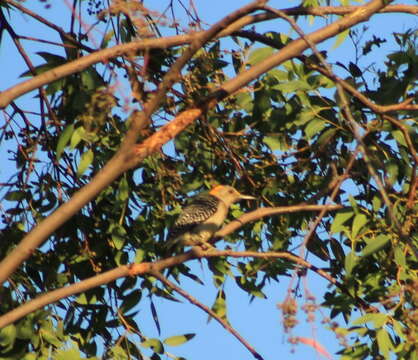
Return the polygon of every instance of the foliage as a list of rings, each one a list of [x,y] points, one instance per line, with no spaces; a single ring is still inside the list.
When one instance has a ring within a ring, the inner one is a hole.
[[[256,205],[244,203],[231,209],[230,220],[259,207],[335,203],[343,205],[341,210],[328,212],[319,219],[317,212],[299,212],[269,216],[242,227],[216,246],[236,250],[283,252],[307,245],[310,261],[328,273],[335,281],[323,296],[320,307],[329,311],[326,325],[341,341],[340,359],[411,359],[418,350],[417,204],[414,185],[417,169],[415,112],[407,106],[387,113],[373,109],[347,90],[349,111],[361,131],[360,142],[344,108],[335,80],[317,69],[324,66],[315,55],[298,55],[267,72],[209,110],[158,152],[147,157],[138,168],[124,173],[48,238],[19,268],[0,289],[0,314],[5,314],[37,296],[132,262],[155,262],[167,256],[162,245],[166,229],[172,224],[186,198],[217,183],[232,184],[244,193],[259,197]],[[38,99],[12,103],[4,112],[5,123],[0,138],[14,172],[3,184],[0,259],[5,258],[26,233],[90,182],[117,151],[130,125],[127,113],[149,100],[174,62],[184,53],[182,45],[168,48],[143,50],[114,58],[52,82],[35,94]],[[0,358],[10,359],[145,358],[159,359],[173,347],[193,339],[194,334],[177,335],[166,339],[151,338],[142,332],[139,314],[147,303],[159,329],[157,297],[176,302],[174,290],[148,276],[128,277],[68,297],[28,315],[0,330]],[[169,91],[139,137],[139,143],[184,110],[201,101],[230,78],[259,63],[296,38],[295,34],[255,31],[234,33],[234,44],[223,39],[212,40],[195,54],[181,72],[181,80]],[[418,69],[417,30],[393,29],[392,39],[379,39],[378,30],[356,27],[334,38],[335,47],[351,40],[358,56],[353,59],[340,59],[333,67],[338,76],[370,101],[383,106],[402,103],[416,94]],[[42,61],[21,75],[30,78],[91,53],[87,32],[87,23],[102,31],[101,49],[140,39],[159,37],[182,31],[177,18],[162,17],[136,3],[114,1],[108,9],[105,1],[89,1],[88,5],[67,14],[74,19],[63,50],[54,48],[38,53]],[[225,281],[230,278],[250,297],[266,297],[265,287],[285,276],[306,276],[300,265],[287,259],[222,257],[208,259],[208,270],[218,291],[211,310],[228,322]],[[19,42],[24,31],[13,23],[23,10],[11,1],[0,2],[1,18],[10,25],[3,34]],[[298,306],[295,295],[280,305],[284,329],[292,336]],[[201,281],[187,262],[171,270],[170,277],[182,284],[185,278]],[[199,16],[189,11],[190,29],[200,29]],[[319,306],[306,297],[304,312],[314,313]],[[397,44],[382,56],[379,47],[390,40]],[[306,237],[316,218],[320,220],[312,236]],[[320,53],[331,63],[333,43],[327,52]],[[75,31],[74,21],[85,24]],[[55,5],[49,4],[45,17]],[[37,56],[27,50],[31,59]]]

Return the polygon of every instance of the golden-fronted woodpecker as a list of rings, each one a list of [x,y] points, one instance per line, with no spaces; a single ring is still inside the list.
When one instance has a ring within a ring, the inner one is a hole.
[[[200,194],[193,199],[191,203],[183,208],[172,229],[170,229],[168,236],[167,247],[171,248],[178,245],[186,246],[201,245],[208,242],[223,223],[228,213],[229,207],[234,203],[244,199],[252,200],[256,199],[252,196],[244,195],[240,193],[234,188],[230,186],[218,185],[209,192],[205,194]]]

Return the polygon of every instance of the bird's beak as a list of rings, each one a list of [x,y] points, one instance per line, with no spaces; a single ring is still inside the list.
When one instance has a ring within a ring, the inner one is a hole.
[[[240,199],[245,200],[256,200],[256,197],[251,196],[242,194],[240,194]]]

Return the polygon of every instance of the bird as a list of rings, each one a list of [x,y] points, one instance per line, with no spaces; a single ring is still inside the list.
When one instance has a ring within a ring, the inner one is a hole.
[[[169,231],[166,244],[166,247],[170,249],[179,246],[194,246],[211,247],[209,241],[224,222],[227,216],[229,209],[232,204],[241,200],[255,200],[256,198],[252,196],[242,194],[233,187],[226,185],[217,185],[207,193],[196,195],[189,204],[184,207],[173,226]]]

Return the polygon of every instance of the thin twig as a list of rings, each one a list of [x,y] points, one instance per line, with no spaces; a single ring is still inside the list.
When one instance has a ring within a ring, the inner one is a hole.
[[[179,287],[165,277],[159,272],[154,271],[150,274],[155,277],[168,287],[172,289],[186,299],[192,304],[200,308],[219,323],[240,342],[241,342],[254,357],[259,360],[263,360],[263,357],[242,337],[227,321],[223,319],[219,316],[211,309],[199,301],[191,295],[184,290]]]
[[[339,191],[342,184],[348,177],[350,171],[355,162],[357,155],[359,151],[359,147],[357,147],[351,157],[347,165],[343,174],[339,178],[334,186],[335,186],[330,196],[330,201],[334,201]],[[308,233],[304,236],[303,245],[301,248],[301,252],[306,247],[308,242],[312,236],[327,211],[328,210],[324,208],[319,214],[313,223],[310,225]]]
[[[199,257],[205,258],[220,257],[225,256],[235,258],[246,258],[250,257],[253,258],[272,259],[276,259],[280,258],[289,260],[296,264],[300,265],[316,273],[334,285],[337,285],[338,281],[325,271],[319,268],[305,260],[303,258],[286,251],[278,252],[266,252],[246,251],[218,250],[211,249],[207,251],[200,250],[198,253]]]
[[[340,98],[342,110],[346,117],[352,129],[353,134],[360,146],[359,149],[362,154],[369,172],[374,179],[378,187],[380,193],[388,209],[389,214],[393,223],[394,223],[396,228],[401,229],[400,223],[394,215],[392,208],[392,204],[381,181],[374,168],[369,158],[363,139],[364,135],[360,134],[359,129],[360,125],[355,121],[350,109],[348,101],[344,91],[344,88],[338,77],[334,77],[334,79],[337,89],[338,94]],[[319,51],[314,43],[309,36],[306,36],[302,29],[297,25],[293,18],[282,12],[282,11],[265,6],[264,8],[289,22],[292,27],[308,45],[314,53],[320,62],[325,68],[329,74],[334,74],[331,67]]]

